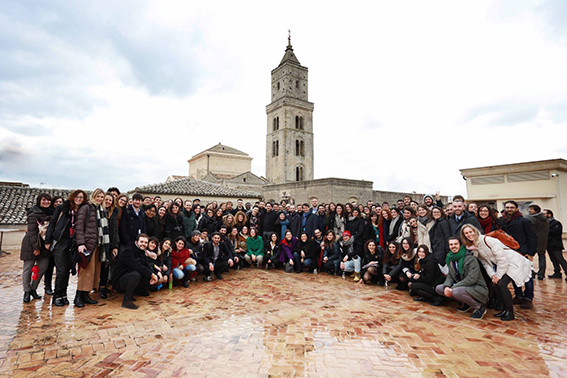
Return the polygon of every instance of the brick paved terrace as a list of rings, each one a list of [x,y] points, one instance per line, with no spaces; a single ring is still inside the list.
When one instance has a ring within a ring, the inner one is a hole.
[[[564,301],[567,294],[567,284],[562,280],[537,281],[535,307],[531,310],[516,309],[516,321],[503,322],[492,316],[491,309],[481,321],[470,320],[469,314],[458,313],[454,303],[438,308],[425,303],[414,302],[407,293],[376,286],[364,286],[323,274],[286,274],[281,271],[250,269],[228,273],[223,281],[192,283],[189,289],[182,288],[166,289],[137,300],[138,311],[120,308],[122,297],[116,294],[98,304],[76,309],[71,305],[63,308],[53,307],[48,300],[35,300],[28,304],[22,304],[21,267],[17,250],[0,259],[0,376],[143,377],[393,377],[508,377],[567,376],[567,306]],[[43,283],[38,292],[43,295]]]

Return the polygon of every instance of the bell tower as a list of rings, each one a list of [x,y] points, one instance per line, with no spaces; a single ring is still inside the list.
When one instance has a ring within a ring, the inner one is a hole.
[[[266,162],[266,178],[273,184],[302,181],[313,180],[314,176],[313,119],[314,104],[308,101],[308,68],[301,65],[294,53],[291,44],[291,37],[288,35],[288,44],[283,57],[279,65],[271,71],[271,103],[266,107],[267,117]]]

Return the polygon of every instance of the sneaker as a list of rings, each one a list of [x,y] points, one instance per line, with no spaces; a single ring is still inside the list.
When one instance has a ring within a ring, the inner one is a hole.
[[[457,311],[463,313],[464,313],[468,312],[471,308],[471,306],[465,303],[463,303],[461,307],[457,308]]]
[[[208,282],[212,281],[213,277],[211,276],[206,276],[205,278],[204,276],[204,281]]]
[[[479,309],[475,310],[471,316],[471,319],[479,320],[483,318],[483,317],[486,312],[486,310],[484,306],[481,306]]]
[[[431,304],[434,306],[440,306],[444,301],[444,297],[438,296],[437,297],[436,296]]]
[[[533,308],[533,304],[532,300],[526,299],[524,299],[520,306],[521,308],[525,309],[529,309]]]
[[[313,272],[313,274],[318,274],[318,270],[316,269],[314,269]]]

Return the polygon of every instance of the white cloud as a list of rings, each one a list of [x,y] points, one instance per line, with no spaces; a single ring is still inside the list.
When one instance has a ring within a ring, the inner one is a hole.
[[[566,52],[561,27],[548,31],[549,10],[544,13],[528,3],[493,2],[381,3],[360,1],[348,5],[330,1],[323,7],[317,3],[291,2],[284,7],[263,2],[241,3],[132,2],[120,7],[110,2],[91,4],[92,9],[44,4],[34,10],[23,5],[0,12],[0,25],[10,38],[0,38],[0,64],[8,68],[0,78],[0,146],[18,144],[27,152],[17,156],[2,154],[0,178],[66,187],[120,186],[125,189],[164,180],[169,174],[187,174],[187,158],[221,141],[253,156],[253,172],[263,176],[265,167],[266,106],[270,100],[270,73],[283,56],[288,28],[292,30],[292,44],[300,62],[309,68],[309,96],[315,104],[315,178],[334,176],[374,181],[375,189],[430,192],[462,193],[466,190],[458,169],[558,157],[564,149],[560,139],[548,136],[562,134],[567,118],[563,105],[567,100]]]

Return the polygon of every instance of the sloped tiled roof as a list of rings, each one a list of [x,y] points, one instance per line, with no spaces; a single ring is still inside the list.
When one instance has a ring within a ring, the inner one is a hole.
[[[168,194],[185,195],[218,196],[233,197],[260,197],[260,193],[229,188],[219,185],[191,178],[186,178],[163,183],[152,184],[135,188],[134,191],[142,193]]]
[[[47,193],[53,196],[60,196],[66,199],[73,190],[60,189],[31,188],[27,186],[0,186],[0,225],[15,225],[26,224],[27,222],[26,208],[30,208],[35,204],[37,196],[41,193]]]
[[[193,156],[192,158],[194,158],[198,156],[207,152],[216,152],[232,154],[245,156],[249,156],[248,154],[244,152],[229,146],[223,145],[220,143],[216,145]]]

